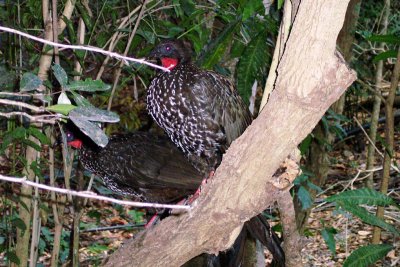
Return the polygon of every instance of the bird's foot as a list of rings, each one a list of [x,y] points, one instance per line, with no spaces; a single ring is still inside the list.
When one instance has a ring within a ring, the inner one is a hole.
[[[205,184],[207,184],[207,181],[213,177],[215,172],[213,171],[211,171],[208,177],[202,180],[202,181],[199,187],[193,195],[188,199],[187,204],[190,205],[200,196],[202,189]]]
[[[156,224],[160,221],[160,218],[158,213],[157,213],[153,215],[149,221],[145,224],[144,228],[147,229],[148,229]]]

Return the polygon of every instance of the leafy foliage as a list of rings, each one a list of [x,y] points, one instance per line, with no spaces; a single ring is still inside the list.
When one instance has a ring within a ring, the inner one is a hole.
[[[23,74],[20,84],[20,88],[21,92],[31,91],[36,90],[42,85],[42,81],[35,75],[31,73],[28,72]]]
[[[369,188],[362,188],[354,190],[346,191],[339,194],[333,195],[327,198],[326,201],[331,202],[335,201],[338,202],[346,202],[351,205],[360,205],[358,204],[375,205],[384,206],[389,205],[393,205],[399,208],[397,204],[393,199],[388,196],[377,191]]]
[[[311,182],[309,178],[315,174],[310,173],[305,170],[302,170],[302,174],[299,175],[293,182],[293,184],[297,186],[297,193],[296,191],[297,196],[300,201],[303,210],[305,210],[311,207],[313,203],[313,200],[308,189],[314,190],[320,193],[321,189],[321,188]]]
[[[335,228],[331,227],[325,227],[321,230],[321,234],[323,238],[329,249],[334,256],[336,255],[336,242],[334,237],[337,232],[337,231]]]
[[[238,64],[237,71],[238,75],[237,84],[237,88],[240,94],[246,103],[248,104],[251,93],[251,88],[253,84],[256,80],[260,81],[265,73],[265,70],[268,65],[270,58],[268,51],[268,47],[265,35],[265,32],[261,32],[251,40],[245,49]]]
[[[400,231],[390,224],[379,218],[377,216],[370,213],[364,208],[360,206],[354,205],[353,203],[345,201],[337,201],[337,204],[344,209],[349,212],[360,218],[363,222],[373,225],[378,226],[386,230],[391,232],[396,235],[400,235]]]
[[[376,245],[369,245],[361,247],[356,250],[347,258],[343,264],[344,267],[360,267],[369,266],[386,255],[391,249],[392,251],[392,247],[391,245],[383,244],[378,244]]]

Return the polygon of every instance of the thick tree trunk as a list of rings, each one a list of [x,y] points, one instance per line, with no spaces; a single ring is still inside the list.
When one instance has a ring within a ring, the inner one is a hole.
[[[165,219],[158,225],[142,233],[122,247],[111,256],[106,264],[108,266],[179,266],[194,257],[204,252],[217,253],[230,247],[239,233],[245,221],[260,213],[284,193],[271,185],[272,176],[282,162],[314,127],[330,105],[336,100],[355,79],[355,73],[349,69],[342,59],[335,54],[336,39],[343,22],[348,0],[337,1],[323,0],[319,1],[303,0],[301,4],[277,72],[276,88],[271,94],[269,102],[258,117],[239,139],[235,141],[224,156],[222,163],[189,212],[180,216]],[[293,251],[285,251],[290,261]],[[293,200],[286,198],[289,203]]]

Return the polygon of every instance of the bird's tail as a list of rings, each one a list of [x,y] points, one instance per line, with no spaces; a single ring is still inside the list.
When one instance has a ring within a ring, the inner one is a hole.
[[[273,256],[272,266],[285,266],[285,255],[283,250],[281,246],[281,241],[274,231],[271,228],[268,222],[263,215],[259,215],[254,217],[245,224],[246,229],[254,239],[258,240],[270,251]]]

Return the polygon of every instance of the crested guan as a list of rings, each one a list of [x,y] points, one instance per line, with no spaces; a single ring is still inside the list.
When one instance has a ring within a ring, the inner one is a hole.
[[[100,177],[106,186],[113,191],[124,195],[128,195],[138,200],[166,203],[170,203],[178,201],[194,193],[199,186],[202,180],[202,175],[188,163],[182,152],[174,146],[166,136],[161,136],[145,132],[136,132],[124,135],[118,135],[111,137],[107,146],[103,148],[99,147],[90,140],[84,136],[75,136],[80,134],[67,131],[67,136],[68,144],[79,149],[79,158],[81,162],[86,169]]]
[[[107,187],[114,191],[143,200],[168,203],[177,201],[195,192],[205,174],[199,173],[187,160],[179,149],[170,141],[168,137],[155,135],[145,132],[137,132],[125,135],[113,136],[105,148],[98,147],[89,139],[72,132],[68,131],[67,136],[68,143],[79,150],[79,158],[85,168],[94,173],[101,178]],[[241,233],[231,249],[217,256],[211,255],[204,255],[195,259],[198,263],[200,258],[203,266],[240,266],[246,253],[245,244],[249,238],[258,240],[271,251],[274,257],[274,266],[284,266],[285,257],[278,238],[262,215],[259,215],[246,222]],[[185,265],[194,267],[194,260]]]
[[[185,154],[194,167],[202,173],[209,173],[214,171],[222,160],[222,155],[236,138],[240,136],[251,122],[251,114],[231,82],[223,76],[215,72],[200,69],[191,62],[191,52],[185,43],[179,40],[169,40],[161,43],[150,53],[149,58],[153,58],[171,71],[167,72],[159,71],[148,88],[147,99],[147,107],[149,112],[160,127],[164,129],[167,134],[171,139]]]
[[[222,161],[222,156],[233,141],[241,135],[250,124],[252,120],[250,112],[236,90],[235,86],[225,77],[215,72],[198,68],[191,60],[191,51],[182,40],[166,40],[157,45],[150,54],[148,58],[155,59],[170,71],[158,71],[148,88],[147,97],[147,107],[149,112],[158,125],[164,130],[176,146],[180,148],[194,167],[202,173],[208,173],[210,177]],[[265,219],[261,219],[257,216],[248,222],[246,226],[254,236],[261,233],[249,229],[269,225]],[[282,249],[274,251],[270,243],[268,247],[276,259],[284,261],[284,255]],[[268,234],[264,239],[270,242],[272,235]],[[263,238],[259,235],[258,239]]]

